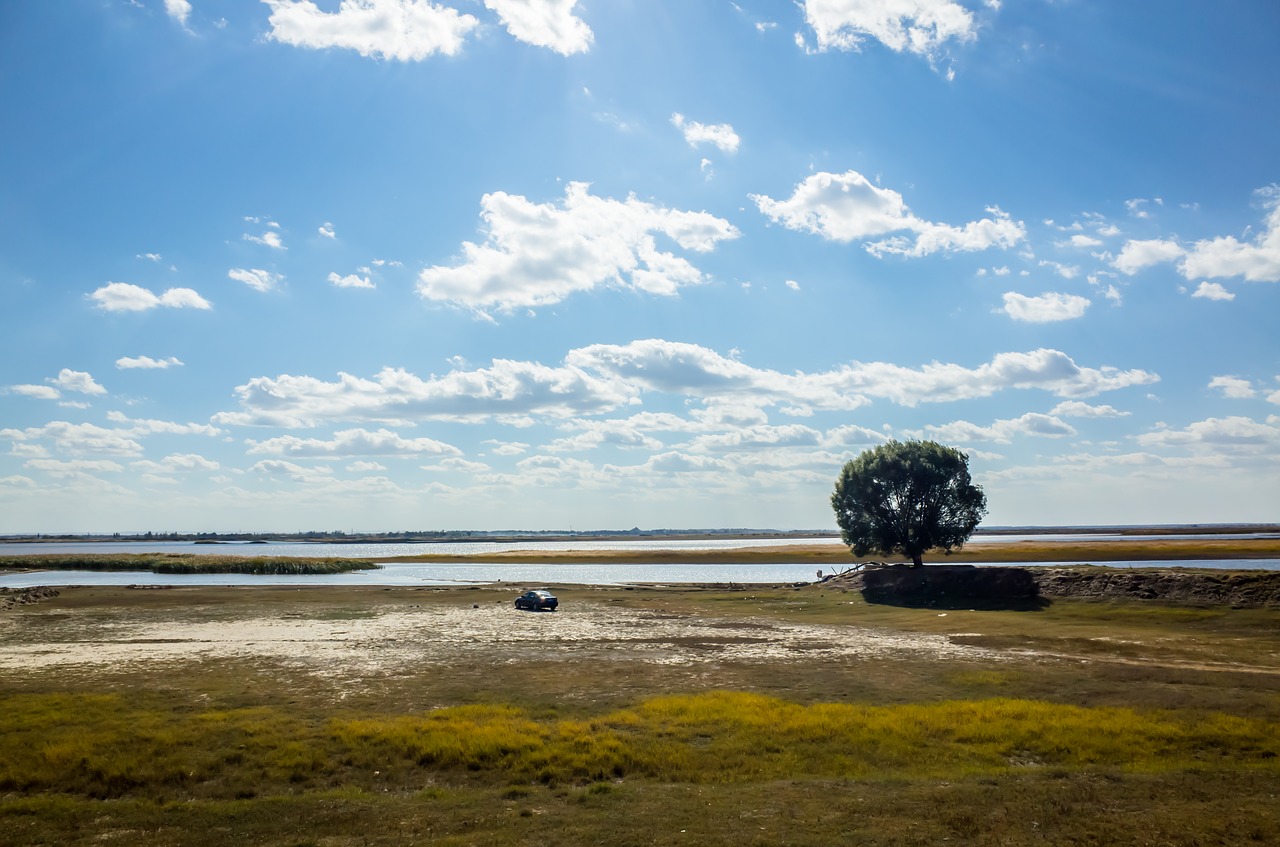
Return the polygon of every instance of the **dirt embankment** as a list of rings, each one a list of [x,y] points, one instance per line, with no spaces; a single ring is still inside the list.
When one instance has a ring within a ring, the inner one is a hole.
[[[1083,597],[1155,599],[1176,602],[1243,607],[1280,607],[1280,571],[1226,571],[1166,569],[1128,569],[1079,567],[1075,568],[1029,568],[1035,575],[1040,594],[1047,597]]]
[[[59,596],[59,590],[49,587],[39,586],[35,587],[14,589],[6,588],[0,588],[0,612],[22,605],[28,605]]]
[[[869,602],[934,607],[1036,605],[1056,597],[1158,600],[1167,602],[1242,607],[1280,607],[1280,571],[1228,571],[1150,568],[1130,569],[1084,566],[1064,568],[1042,567],[979,567],[963,565],[939,565],[929,566],[891,565],[866,568],[827,579],[826,583],[859,590]]]

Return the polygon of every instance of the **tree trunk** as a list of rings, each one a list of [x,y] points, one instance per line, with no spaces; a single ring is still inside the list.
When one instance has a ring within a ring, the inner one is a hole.
[[[922,566],[922,554],[916,553],[912,555],[913,562],[913,566],[918,567]]]

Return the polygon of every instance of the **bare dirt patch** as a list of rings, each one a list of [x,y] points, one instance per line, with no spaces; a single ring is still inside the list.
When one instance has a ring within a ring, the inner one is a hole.
[[[578,601],[552,613],[522,612],[489,598],[486,603],[372,604],[357,612],[284,607],[272,615],[251,607],[240,613],[223,607],[191,607],[182,614],[123,607],[10,617],[3,625],[0,669],[45,669],[227,659],[267,659],[323,676],[350,677],[464,663],[570,662],[588,660],[674,665],[722,662],[763,662],[802,657],[816,660],[854,657],[991,658],[997,654],[984,647],[955,642],[943,634],[905,632],[848,625],[799,624],[756,618],[730,619],[671,614],[656,610],[624,608],[602,601]]]

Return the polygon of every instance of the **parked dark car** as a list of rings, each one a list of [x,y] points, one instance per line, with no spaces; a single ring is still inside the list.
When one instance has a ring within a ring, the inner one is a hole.
[[[516,609],[533,610],[546,610],[555,611],[558,606],[558,599],[547,590],[531,590],[522,595],[515,600]]]

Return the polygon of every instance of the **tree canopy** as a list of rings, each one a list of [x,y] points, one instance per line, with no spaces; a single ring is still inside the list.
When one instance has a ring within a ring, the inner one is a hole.
[[[900,553],[911,558],[916,565],[922,564],[922,555],[931,548],[949,552],[962,546],[986,513],[986,497],[981,488],[971,482],[967,454],[931,441],[891,441],[866,451],[843,466],[831,499],[843,540],[859,558],[873,552],[888,556]]]

